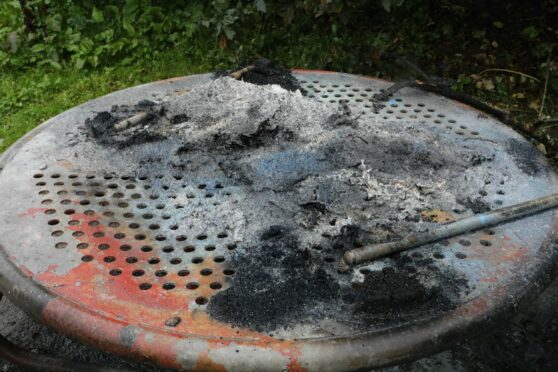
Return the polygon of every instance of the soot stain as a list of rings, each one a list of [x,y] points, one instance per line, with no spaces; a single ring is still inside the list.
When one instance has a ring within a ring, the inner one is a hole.
[[[545,169],[541,166],[540,159],[541,155],[536,149],[536,148],[526,141],[522,141],[515,139],[511,139],[507,141],[506,148],[506,152],[514,158],[516,164],[521,171],[528,175],[536,175]]]
[[[487,202],[482,200],[480,197],[473,199],[469,197],[465,198],[456,198],[456,202],[461,205],[462,205],[471,210],[475,214],[488,212],[492,210],[490,206]]]
[[[263,232],[261,244],[245,249],[250,254],[237,254],[232,258],[231,265],[245,268],[236,273],[230,288],[212,297],[208,307],[209,314],[215,319],[228,322],[239,327],[245,327],[260,331],[268,331],[281,327],[288,327],[292,322],[310,314],[319,302],[327,302],[336,297],[340,285],[323,269],[313,264],[312,258],[308,252],[299,248],[298,240],[281,226],[272,226],[269,230]]]
[[[468,281],[456,277],[455,273],[443,271],[435,265],[431,258],[423,257],[421,253],[415,252],[408,254],[401,254],[392,256],[393,265],[379,270],[365,272],[364,282],[353,285],[354,291],[350,294],[344,296],[344,300],[353,304],[355,313],[360,314],[366,318],[399,319],[406,318],[411,319],[418,314],[433,311],[441,312],[450,310],[455,308],[455,299],[460,293],[469,291]],[[431,283],[428,287],[422,282],[425,275]]]

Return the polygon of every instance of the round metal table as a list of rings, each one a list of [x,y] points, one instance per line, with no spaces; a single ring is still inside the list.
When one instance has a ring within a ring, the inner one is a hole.
[[[67,111],[43,123],[12,146],[0,159],[0,252],[0,291],[33,317],[71,337],[113,353],[151,360],[165,367],[204,370],[355,370],[392,364],[440,350],[465,335],[482,331],[481,325],[507,313],[521,302],[536,294],[548,280],[555,257],[556,212],[550,211],[447,241],[444,246],[426,246],[415,250],[424,256],[432,256],[432,267],[450,267],[457,280],[466,281],[468,290],[459,292],[451,309],[434,313],[425,312],[413,319],[391,323],[371,324],[366,329],[328,328],[311,323],[275,334],[232,325],[212,318],[205,309],[213,296],[234,286],[235,269],[227,264],[237,242],[220,231],[188,233],[211,250],[188,246],[181,222],[192,210],[161,203],[162,196],[184,194],[186,199],[207,197],[207,193],[226,204],[230,186],[209,179],[203,184],[209,186],[192,191],[168,169],[159,176],[126,173],[126,163],[134,160],[134,149],[116,152],[82,140],[85,136],[82,124],[95,113],[108,110],[114,105],[132,105],[145,98],[157,101],[173,97],[210,80],[210,75],[198,75],[156,82],[109,94]],[[479,162],[497,181],[478,184],[484,203],[495,208],[556,192],[558,179],[543,157],[526,140],[505,125],[469,107],[432,94],[405,88],[380,105],[372,95],[389,86],[389,82],[353,75],[315,71],[295,71],[308,96],[336,106],[341,100],[359,114],[358,122],[372,130],[375,122],[384,121],[404,132],[419,129],[436,134],[437,141],[428,146],[490,146],[494,151],[491,160]],[[355,268],[351,277],[356,281],[368,272],[385,268],[386,262],[379,261]],[[459,218],[458,212],[437,210],[429,216],[435,224]],[[160,197],[151,198],[141,190],[156,190]],[[170,251],[169,240],[182,248]],[[156,273],[162,270],[170,273],[163,278]],[[414,268],[426,273],[429,268]]]

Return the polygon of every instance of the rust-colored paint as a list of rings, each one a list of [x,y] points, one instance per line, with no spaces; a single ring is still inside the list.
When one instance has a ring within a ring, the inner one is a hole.
[[[74,164],[70,161],[65,159],[66,160],[61,160],[57,162],[58,165],[66,169],[66,170],[70,170],[74,168]]]
[[[288,371],[305,371],[298,363],[300,352],[293,341],[280,341],[264,334],[246,329],[234,328],[210,318],[205,311],[198,310],[190,305],[199,295],[209,298],[216,292],[208,286],[213,281],[221,281],[225,290],[229,279],[223,275],[224,265],[213,261],[211,256],[198,268],[193,264],[188,264],[189,276],[182,277],[173,272],[162,278],[152,275],[162,264],[147,264],[153,252],[142,252],[141,247],[154,240],[148,232],[142,231],[147,237],[140,241],[128,238],[139,232],[120,225],[114,228],[108,226],[108,218],[95,212],[72,214],[71,219],[79,221],[79,225],[69,225],[65,227],[68,231],[84,233],[75,240],[88,244],[87,248],[78,250],[83,256],[90,255],[95,258],[89,262],[78,261],[66,274],[58,275],[54,266],[33,277],[59,299],[48,303],[43,312],[43,317],[48,324],[78,336],[84,341],[118,354],[154,359],[166,367],[177,368],[175,343],[181,339],[198,335],[202,337],[213,334],[214,338],[207,341],[210,348],[223,348],[233,341],[237,344],[273,350],[289,358]],[[128,346],[121,337],[127,324],[136,323],[141,318],[141,326],[154,331],[148,335],[141,330]],[[139,290],[139,284],[143,282],[142,277],[136,277],[131,274],[133,270],[140,268],[145,269],[154,285],[150,290]],[[199,370],[219,370],[225,368],[212,362],[207,354],[198,357]],[[165,320],[177,316],[182,319],[176,327],[164,327]],[[182,290],[190,280],[198,282],[201,286],[194,291]],[[166,282],[174,282],[181,290],[164,290],[161,285]],[[209,268],[213,270],[212,276],[200,275],[200,268]],[[119,276],[109,276],[109,271],[115,267],[123,271]],[[46,208],[26,212],[22,217],[26,217],[43,212]],[[125,262],[128,256],[137,256],[138,262],[132,265]],[[76,305],[88,311],[87,315],[73,310]],[[118,239],[114,236],[117,232],[126,234],[126,239]],[[132,248],[126,252],[118,248],[123,245],[128,245]],[[100,244],[108,244],[110,248],[103,250],[99,249]],[[149,355],[136,355],[142,351],[150,350]],[[114,257],[114,262],[105,262],[105,257]],[[98,226],[90,223],[95,221],[101,222]],[[62,299],[72,299],[72,304]],[[23,273],[33,274],[22,268]],[[101,346],[98,340],[105,340]],[[104,237],[95,234],[103,233]],[[106,320],[100,323],[99,318]]]
[[[484,314],[489,307],[489,300],[485,297],[478,297],[468,303],[464,306],[456,310],[461,313],[462,316],[471,317],[475,317],[479,314]]]
[[[25,218],[29,217],[34,218],[39,214],[41,214],[50,208],[28,208],[26,211],[19,214],[18,217],[22,219]]]
[[[290,360],[289,364],[287,366],[287,370],[290,372],[303,372],[307,371],[307,369],[301,366],[297,358],[301,355],[300,350],[296,349],[291,349],[288,353]]]
[[[429,221],[437,223],[446,223],[455,221],[455,217],[450,213],[439,209],[434,209],[430,210],[426,210],[421,212],[420,214],[423,219]]]
[[[226,372],[226,368],[223,365],[216,363],[209,358],[209,350],[204,351],[206,352],[201,353],[197,360],[196,367],[196,371],[205,372]]]

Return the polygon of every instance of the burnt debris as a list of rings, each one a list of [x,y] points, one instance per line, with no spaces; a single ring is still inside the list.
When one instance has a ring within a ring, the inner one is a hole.
[[[283,226],[271,226],[261,234],[260,243],[234,255],[231,267],[241,267],[230,284],[230,288],[213,296],[208,307],[209,314],[216,319],[241,327],[245,327],[265,332],[292,327],[312,317],[326,317],[340,323],[360,323],[363,327],[371,320],[391,322],[434,311],[445,311],[453,308],[453,300],[461,291],[468,290],[467,282],[456,278],[454,274],[441,272],[434,264],[432,259],[426,259],[419,255],[405,255],[392,259],[395,264],[382,270],[364,270],[364,280],[355,282],[339,280],[338,274],[324,265],[315,249],[302,249],[295,235]],[[350,226],[344,235],[350,239],[359,234]],[[424,275],[428,276],[429,285],[425,285]]]
[[[240,75],[239,79],[246,82],[258,85],[265,85],[276,84],[289,91],[293,91],[301,90],[300,84],[290,71],[279,65],[275,62],[269,59],[261,58],[249,63],[243,63],[234,68],[227,70],[221,70],[214,73],[214,77],[218,78],[225,76],[229,76],[233,73],[245,69],[250,66],[251,68]]]
[[[271,331],[279,327],[286,327],[292,325],[323,307],[327,307],[327,303],[336,297],[339,287],[335,279],[328,275],[326,271],[314,262],[310,256],[301,249],[295,236],[286,232],[284,228],[272,225],[263,235],[259,245],[247,248],[245,254],[237,254],[233,257],[232,266],[243,267],[235,276],[232,286],[227,290],[213,296],[208,308],[209,314],[216,319],[230,323],[240,327],[246,327],[261,331]]]
[[[355,290],[351,297],[347,296],[345,300],[354,303],[357,312],[369,315],[381,313],[383,317],[389,314],[392,316],[404,312],[415,311],[425,306],[432,298],[436,298],[436,293],[432,290],[427,290],[415,276],[406,272],[397,272],[392,268],[385,268],[385,269],[368,273],[365,276],[363,283],[354,285]]]
[[[515,139],[510,139],[507,144],[506,151],[512,156],[513,156],[518,166],[525,174],[533,176],[538,174],[544,170],[540,162],[540,155],[538,151],[535,147],[524,141],[520,141]]]
[[[286,90],[272,79],[260,80],[263,85],[248,83],[257,73],[269,77],[256,68],[242,74],[242,80],[220,76],[185,93],[168,97],[158,102],[142,101],[133,106],[116,106],[109,112],[98,113],[86,122],[88,139],[110,148],[116,157],[122,148],[134,155],[126,165],[137,175],[171,172],[174,180],[180,179],[187,195],[189,180],[197,180],[207,193],[205,197],[180,201],[179,222],[191,227],[227,228],[238,246],[226,259],[225,266],[236,273],[228,279],[227,286],[209,299],[207,311],[215,319],[238,326],[269,332],[309,323],[315,326],[324,318],[357,330],[376,324],[393,322],[448,310],[467,287],[467,283],[455,280],[456,274],[451,267],[408,256],[384,258],[379,266],[365,269],[366,274],[340,275],[335,264],[345,250],[395,239],[399,236],[432,228],[435,222],[420,219],[419,211],[435,210],[478,213],[493,207],[487,194],[479,196],[477,186],[467,181],[469,169],[485,169],[483,184],[498,184],[504,175],[492,169],[494,150],[471,143],[464,147],[441,146],[441,133],[425,128],[424,123],[406,123],[404,127],[385,120],[358,117],[362,110],[345,104],[328,105],[304,96],[296,89]],[[115,124],[140,112],[149,116],[139,124],[115,131]],[[219,192],[204,187],[213,184],[225,185],[230,192],[226,198],[215,197]],[[166,182],[156,179],[150,192],[156,193]]]
[[[460,198],[460,197],[456,199],[457,203],[465,207],[470,210],[475,214],[478,214],[488,212],[492,210],[489,204],[480,197],[474,198],[469,197],[465,198]]]
[[[91,137],[103,145],[114,146],[121,149],[135,145],[159,141],[166,139],[163,135],[149,129],[149,124],[155,122],[163,113],[164,108],[154,102],[147,100],[140,100],[137,104],[132,107],[124,106],[113,106],[110,112],[105,111],[97,113],[93,118],[86,120],[85,125]],[[127,131],[123,132],[116,127],[121,121],[137,115],[139,113],[146,113],[144,122],[148,124],[146,127],[134,127]]]

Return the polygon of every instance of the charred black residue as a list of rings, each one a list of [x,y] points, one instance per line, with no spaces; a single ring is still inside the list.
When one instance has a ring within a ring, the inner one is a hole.
[[[477,166],[482,164],[486,162],[491,162],[493,161],[495,157],[494,155],[488,156],[479,155],[475,154],[476,155],[471,156],[470,163],[473,166]]]
[[[113,137],[115,141],[115,145],[119,148],[124,148],[135,145],[146,143],[161,141],[165,139],[166,137],[160,134],[147,131],[140,131],[130,136],[127,136],[121,140]]]
[[[307,252],[299,248],[297,239],[280,226],[274,226],[262,234],[262,240],[259,245],[247,248],[245,254],[238,254],[233,257],[230,267],[243,267],[235,275],[232,286],[212,297],[208,309],[209,314],[216,319],[241,327],[246,327],[260,331],[270,331],[282,326],[286,327],[310,314],[318,303],[331,301],[337,294],[339,286],[335,280],[327,274],[325,270],[313,264]]]
[[[521,141],[516,139],[511,139],[507,141],[506,148],[506,152],[513,157],[518,168],[528,175],[536,175],[545,170],[541,165],[540,158],[541,160],[541,155],[534,146],[525,141]]]
[[[352,294],[344,296],[344,300],[353,304],[355,312],[367,318],[382,319],[395,319],[412,318],[422,313],[446,311],[455,308],[454,300],[460,293],[470,290],[467,281],[459,278],[453,273],[443,271],[436,266],[431,258],[425,257],[420,253],[416,252],[392,256],[394,264],[380,270],[364,272],[364,281],[353,286],[354,290]],[[426,281],[431,283],[428,285],[422,284]]]
[[[341,228],[340,233],[333,238],[333,248],[338,249],[343,249],[347,250],[349,249],[361,247],[365,244],[370,242],[370,234],[365,231],[357,225],[349,224],[350,225],[345,225]]]
[[[491,211],[490,205],[479,197],[475,198],[467,197],[459,197],[455,200],[460,204],[471,210],[475,214],[483,213]]]
[[[179,114],[171,117],[170,120],[171,124],[177,124],[188,121],[191,118],[187,117],[189,116],[184,114]]]
[[[287,90],[292,91],[300,90],[301,87],[299,82],[289,70],[268,59],[263,58],[247,63],[243,63],[232,69],[228,70],[215,72],[215,77],[219,77],[226,76],[235,71],[240,70],[249,66],[255,66],[252,70],[243,73],[240,80],[258,85],[276,84]]]
[[[317,319],[328,318],[336,322],[368,327],[373,322],[386,325],[428,314],[434,314],[452,309],[460,294],[469,289],[467,282],[459,278],[449,269],[440,269],[431,258],[425,258],[419,253],[396,255],[388,259],[388,266],[382,270],[366,270],[363,282],[351,282],[352,276],[338,273],[333,263],[324,262],[324,257],[339,257],[344,246],[357,246],[370,240],[369,234],[355,225],[344,226],[340,235],[331,238],[329,246],[302,250],[294,231],[285,226],[273,225],[261,232],[259,244],[237,251],[228,263],[230,268],[238,268],[229,288],[212,297],[208,306],[208,313],[215,319],[240,327],[244,327],[263,332],[272,332],[278,328],[288,327]]]
[[[437,298],[439,294],[425,288],[416,277],[408,273],[395,271],[392,267],[366,274],[364,282],[360,285],[355,285],[354,300],[355,310],[360,313],[373,314],[382,313],[383,317],[389,314],[394,315],[398,315],[403,312],[411,312],[423,308],[432,300]]]
[[[106,111],[98,112],[93,118],[86,120],[86,125],[89,130],[91,134],[94,138],[101,138],[111,132],[114,125],[119,120],[116,116]]]
[[[115,131],[114,127],[117,123],[130,117],[140,112],[148,113],[144,123],[149,123],[162,115],[162,107],[154,102],[147,100],[141,100],[132,107],[126,106],[113,106],[110,112],[105,111],[97,113],[93,118],[86,119],[85,124],[90,136],[103,145],[116,147],[121,149],[140,144],[164,140],[166,138],[158,133],[145,129],[141,126],[122,133]]]
[[[248,134],[240,134],[238,138],[243,148],[256,148],[277,143],[282,143],[291,141],[294,137],[293,133],[278,126],[272,127],[269,122],[269,120],[264,120],[259,124],[257,129],[255,132]]]

